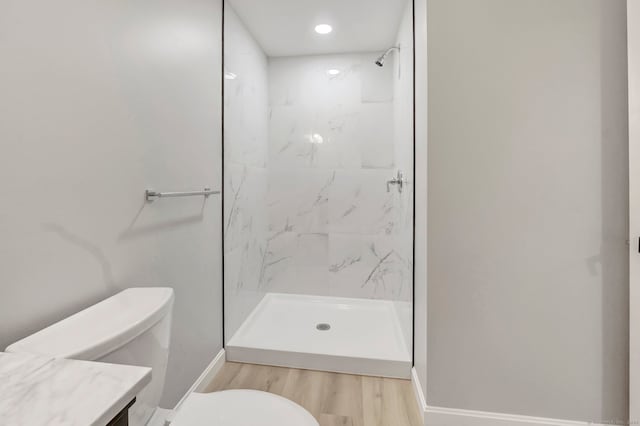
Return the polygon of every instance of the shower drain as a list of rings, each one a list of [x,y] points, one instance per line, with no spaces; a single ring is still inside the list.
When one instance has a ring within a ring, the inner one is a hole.
[[[320,323],[316,325],[316,329],[320,331],[327,331],[331,329],[331,325],[326,323]]]

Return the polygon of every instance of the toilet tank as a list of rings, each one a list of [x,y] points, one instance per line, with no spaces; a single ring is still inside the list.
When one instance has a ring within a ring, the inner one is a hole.
[[[169,344],[174,293],[172,288],[130,288],[9,346],[5,352],[40,354],[53,357],[150,367],[152,371],[152,381],[137,397],[136,404],[130,409],[130,425],[137,426],[144,425],[158,406],[163,390],[169,352]]]

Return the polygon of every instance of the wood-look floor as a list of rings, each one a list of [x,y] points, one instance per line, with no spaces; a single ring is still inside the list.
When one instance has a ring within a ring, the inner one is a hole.
[[[285,397],[299,404],[309,411],[319,422],[321,426],[421,426],[421,421],[410,381],[332,373],[227,362],[219,374],[206,388],[206,393],[234,389],[249,389],[265,391]]]

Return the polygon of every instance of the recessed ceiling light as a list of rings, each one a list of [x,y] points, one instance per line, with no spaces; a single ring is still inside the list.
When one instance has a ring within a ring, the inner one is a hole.
[[[315,31],[319,34],[325,35],[331,33],[333,30],[332,26],[327,24],[320,24],[315,26]]]
[[[233,80],[237,78],[237,75],[234,73],[230,72],[226,72],[225,75],[225,79],[229,80]]]
[[[341,72],[340,70],[336,69],[329,69],[327,72],[328,75],[333,76],[339,75]]]

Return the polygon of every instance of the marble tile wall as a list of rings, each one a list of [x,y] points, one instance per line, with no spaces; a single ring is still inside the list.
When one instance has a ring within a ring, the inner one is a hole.
[[[374,64],[377,53],[314,56],[269,59],[269,122],[267,219],[268,233],[263,286],[273,292],[410,301],[412,296],[412,193],[409,187],[401,194],[393,187],[387,192],[386,182],[401,168],[407,175],[413,169],[411,128],[406,116],[412,116],[412,101],[403,94],[412,66],[405,75],[398,73],[399,64],[394,60],[381,69]],[[340,75],[330,75],[327,70],[340,70]]]

